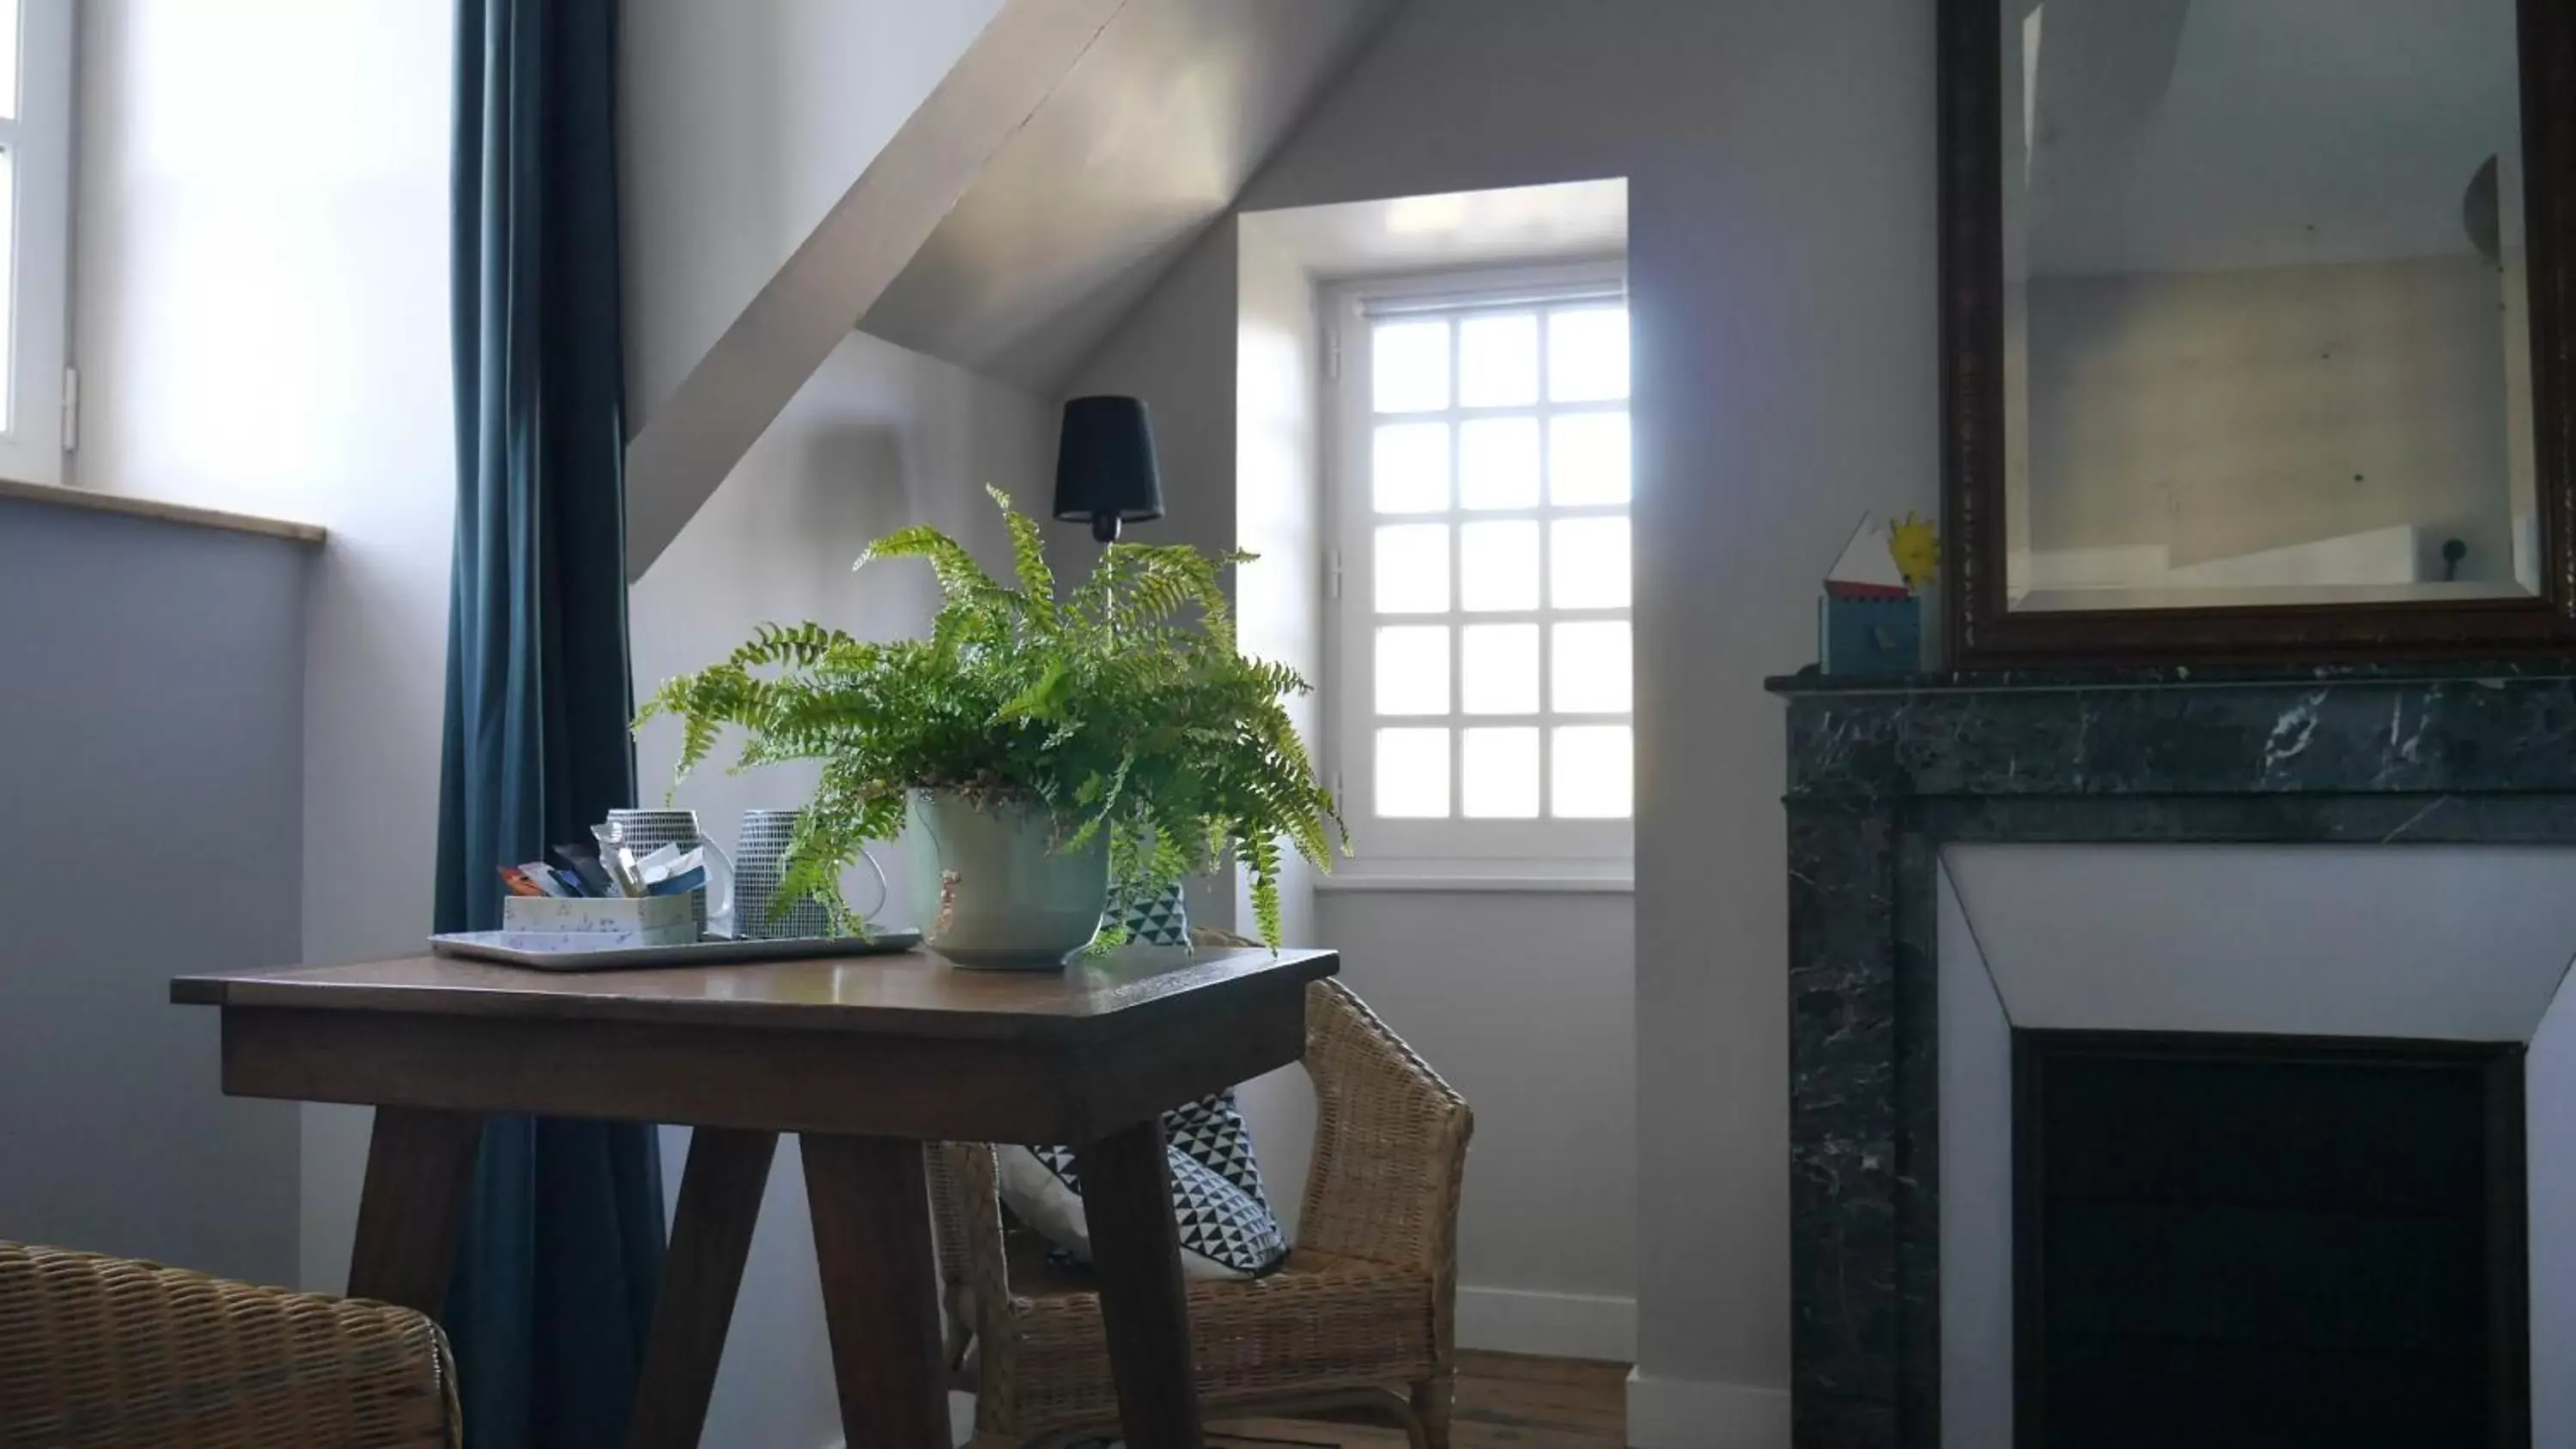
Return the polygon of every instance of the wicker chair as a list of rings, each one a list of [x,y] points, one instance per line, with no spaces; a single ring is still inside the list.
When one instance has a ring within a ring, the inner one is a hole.
[[[1187,1308],[1203,1405],[1252,1414],[1346,1409],[1378,1412],[1405,1427],[1417,1449],[1446,1449],[1453,1374],[1457,1211],[1472,1117],[1466,1103],[1346,988],[1329,980],[1309,987],[1305,1057],[1318,1099],[1316,1139],[1296,1246],[1280,1270],[1256,1281],[1190,1281]],[[997,1194],[995,1155],[987,1145],[943,1144],[930,1155],[954,1387],[977,1394],[975,1449],[1058,1446],[1117,1431],[1117,1412],[1097,1293],[1088,1281],[1049,1269],[1044,1244],[1021,1228],[1006,1229]]]
[[[0,1242],[0,1449],[448,1449],[461,1444],[453,1367],[443,1335],[428,1317],[388,1305],[251,1286],[133,1261]]]

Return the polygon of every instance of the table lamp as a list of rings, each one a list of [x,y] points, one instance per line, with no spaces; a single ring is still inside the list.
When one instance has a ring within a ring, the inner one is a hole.
[[[1163,515],[1158,466],[1148,410],[1142,399],[1126,396],[1090,396],[1068,400],[1063,413],[1053,512],[1057,520],[1089,520],[1094,538],[1106,544],[1118,539],[1122,524],[1155,520]]]

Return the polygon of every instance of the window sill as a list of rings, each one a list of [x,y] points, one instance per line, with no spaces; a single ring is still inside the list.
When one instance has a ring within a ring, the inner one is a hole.
[[[11,500],[92,511],[271,537],[294,542],[316,544],[326,541],[326,530],[317,525],[229,512],[141,497],[69,487],[0,479],[0,500]]]

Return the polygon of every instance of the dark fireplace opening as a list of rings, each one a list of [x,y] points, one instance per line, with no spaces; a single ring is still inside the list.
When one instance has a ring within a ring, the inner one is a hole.
[[[2020,1030],[2014,1036],[2016,1440],[2021,1449],[2376,1449],[2529,1444],[2522,1049],[2513,1044]]]

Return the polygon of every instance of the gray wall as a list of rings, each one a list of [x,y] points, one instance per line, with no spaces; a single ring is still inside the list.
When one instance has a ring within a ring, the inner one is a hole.
[[[1635,329],[1639,803],[1634,975],[1637,1089],[1639,1382],[1631,1397],[1631,1442],[1648,1447],[1785,1444],[1788,1367],[1786,949],[1782,717],[1759,680],[1813,659],[1816,584],[1863,510],[1938,509],[1933,12],[1915,0],[1625,0],[1614,7],[1549,0],[1414,0],[1239,199],[1246,210],[1604,177],[1628,178]],[[1195,249],[1091,362],[1085,386],[1135,387],[1156,399],[1169,489],[1231,476],[1232,431],[1210,425],[1233,394],[1235,273],[1220,237]],[[1555,1030],[1543,990],[1581,990],[1597,963],[1522,974],[1525,1005],[1509,1044],[1522,1071],[1552,1073],[1576,1036]],[[1185,531],[1233,537],[1231,488],[1189,498]]]
[[[298,1263],[297,1110],[291,1104],[237,1101],[221,1096],[215,1013],[167,1003],[172,975],[290,963],[299,953],[304,598],[312,548],[282,540],[26,502],[0,501],[0,803],[10,847],[0,897],[0,1237],[139,1256],[255,1281],[291,1283]]]

